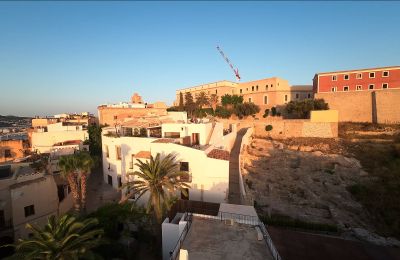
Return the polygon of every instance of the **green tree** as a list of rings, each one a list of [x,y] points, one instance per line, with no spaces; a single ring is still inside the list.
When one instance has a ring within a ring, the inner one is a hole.
[[[285,110],[287,114],[294,118],[298,118],[305,119],[309,117],[310,113],[310,111],[315,110],[328,110],[329,108],[328,104],[322,99],[304,99],[306,100],[296,101],[291,101],[285,106]]]
[[[260,111],[260,107],[253,103],[249,103],[245,102],[247,103],[237,104],[234,109],[234,113],[240,118],[252,115],[254,115]]]
[[[203,92],[201,92],[197,95],[196,96],[196,103],[197,107],[201,109],[204,106],[209,104],[209,98],[206,93],[202,91]]]
[[[89,146],[90,154],[100,156],[102,153],[102,145],[101,134],[102,130],[101,126],[94,125],[90,125],[88,128],[89,140]]]
[[[103,232],[103,230],[96,227],[98,223],[97,219],[89,218],[79,222],[74,216],[65,215],[59,218],[52,216],[48,219],[48,222],[43,229],[31,224],[27,224],[26,227],[32,235],[29,239],[19,239],[15,246],[14,244],[16,253],[13,258],[18,259],[78,259],[93,258],[92,249],[101,243]]]
[[[227,108],[221,106],[217,106],[215,112],[215,116],[222,118],[228,118],[232,115],[232,111],[227,109]]]
[[[162,159],[159,152],[155,157],[151,156],[149,161],[144,162],[138,159],[135,165],[140,169],[132,173],[128,173],[128,176],[134,176],[134,180],[125,184],[122,188],[127,188],[128,190],[127,198],[138,195],[137,199],[141,198],[145,193],[149,193],[149,197],[146,209],[148,213],[152,212],[159,225],[162,221],[163,213],[171,207],[170,203],[176,191],[180,191],[186,194],[186,189],[191,187],[184,181],[188,174],[187,172],[182,172],[179,168],[180,164],[176,159],[176,155],[172,154],[169,154]]]
[[[225,95],[221,97],[221,102],[223,106],[227,107],[232,106],[230,107],[234,107],[239,104],[243,103],[243,96],[235,95],[225,94]]]

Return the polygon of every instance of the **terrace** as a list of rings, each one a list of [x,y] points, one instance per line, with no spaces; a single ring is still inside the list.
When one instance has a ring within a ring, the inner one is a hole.
[[[197,201],[187,201],[179,200],[171,209],[169,216],[163,223],[163,260],[188,259],[254,259],[281,260],[280,256],[275,247],[264,225],[259,219],[253,206],[249,206],[221,203],[222,204]]]

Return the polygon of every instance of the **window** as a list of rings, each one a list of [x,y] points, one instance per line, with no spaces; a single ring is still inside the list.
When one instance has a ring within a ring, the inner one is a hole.
[[[337,91],[337,87],[332,87],[331,90],[332,92],[336,92]]]
[[[295,96],[296,96],[296,99],[299,99],[299,94],[297,92]]]
[[[268,104],[268,96],[264,96],[264,104]]]
[[[369,74],[369,78],[375,78],[375,72],[370,72]]]
[[[34,205],[31,205],[24,207],[25,217],[28,217],[35,214]]]
[[[250,97],[248,100],[249,104],[250,103],[252,102],[252,98]]]
[[[117,116],[114,116],[114,120],[118,119],[117,118]]]
[[[369,87],[370,90],[373,90],[374,88],[374,84],[370,84]]]
[[[257,84],[256,89],[257,92],[259,88]]]
[[[311,98],[311,94],[309,93],[308,92],[307,98]]]
[[[332,81],[337,81],[337,76],[335,75],[332,76]]]
[[[344,75],[344,80],[349,80],[349,75],[347,74]]]
[[[189,171],[189,162],[180,162],[180,171]]]
[[[268,91],[268,85],[266,85],[265,88],[266,91]]]
[[[383,71],[382,76],[383,77],[389,77],[389,71]]]
[[[11,158],[12,157],[11,152],[11,150],[9,149],[5,149],[4,152],[4,157],[7,158]]]
[[[271,84],[271,89],[273,86],[273,84]]]
[[[343,91],[349,91],[349,86],[344,86]]]
[[[284,99],[286,103],[288,100],[288,95],[285,95]]]
[[[109,158],[109,148],[107,144],[106,147],[106,157]]]
[[[248,91],[248,88],[246,88],[246,91]]]
[[[121,147],[120,146],[116,146],[116,158],[117,160],[121,160]]]
[[[387,89],[388,87],[388,83],[382,83],[382,87],[383,89]]]
[[[242,94],[242,89],[240,89],[240,94]]]
[[[357,73],[356,75],[356,79],[362,79],[362,73]]]
[[[362,90],[362,85],[357,85],[356,88],[357,92],[358,91]]]
[[[252,86],[252,91],[254,91],[254,86]]]
[[[217,94],[217,88],[215,91],[215,94]]]

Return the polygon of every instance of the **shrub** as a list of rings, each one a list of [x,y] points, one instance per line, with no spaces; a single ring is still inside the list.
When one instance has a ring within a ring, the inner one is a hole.
[[[328,224],[322,223],[308,222],[297,219],[292,218],[288,216],[274,215],[270,217],[266,216],[262,216],[261,219],[264,223],[269,225],[286,227],[298,229],[302,229],[318,231],[329,232],[334,232],[334,233],[338,232],[338,227],[335,225]]]
[[[215,116],[223,118],[229,118],[232,114],[233,113],[229,110],[223,107],[219,106],[218,105],[215,112]]]
[[[240,118],[251,115],[254,115],[260,111],[260,110],[259,106],[258,106],[253,103],[242,103],[244,104],[240,104],[236,105],[235,110],[234,108],[234,113]]]
[[[265,109],[263,117],[265,118],[266,117],[269,115],[270,109]]]
[[[271,131],[273,128],[273,126],[271,125],[266,125],[265,130],[267,131]]]
[[[235,106],[243,103],[243,96],[235,95],[225,94],[225,95],[221,97],[221,104],[224,106],[231,105]]]
[[[276,107],[272,107],[271,110],[272,116],[276,116],[277,112]]]
[[[309,117],[310,111],[315,110],[328,110],[329,108],[328,104],[322,99],[304,99],[306,100],[298,101],[290,101],[285,107],[285,111],[286,111],[288,115],[290,115],[295,118],[305,119]]]
[[[180,111],[180,108],[176,106],[172,106],[166,109],[166,110],[170,112],[179,111]]]

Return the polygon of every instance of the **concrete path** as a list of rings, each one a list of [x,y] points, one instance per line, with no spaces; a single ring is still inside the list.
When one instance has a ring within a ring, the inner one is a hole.
[[[237,133],[237,136],[233,147],[230,154],[229,167],[229,189],[228,202],[232,204],[242,204],[240,191],[239,180],[239,159],[240,149],[242,141],[243,135],[247,132],[247,128],[242,128],[244,129],[240,129]]]
[[[91,213],[101,206],[108,203],[114,202],[118,202],[121,197],[121,192],[116,190],[112,187],[103,181],[103,172],[101,166],[94,169],[93,170],[88,180],[87,195],[86,203],[87,213]]]

